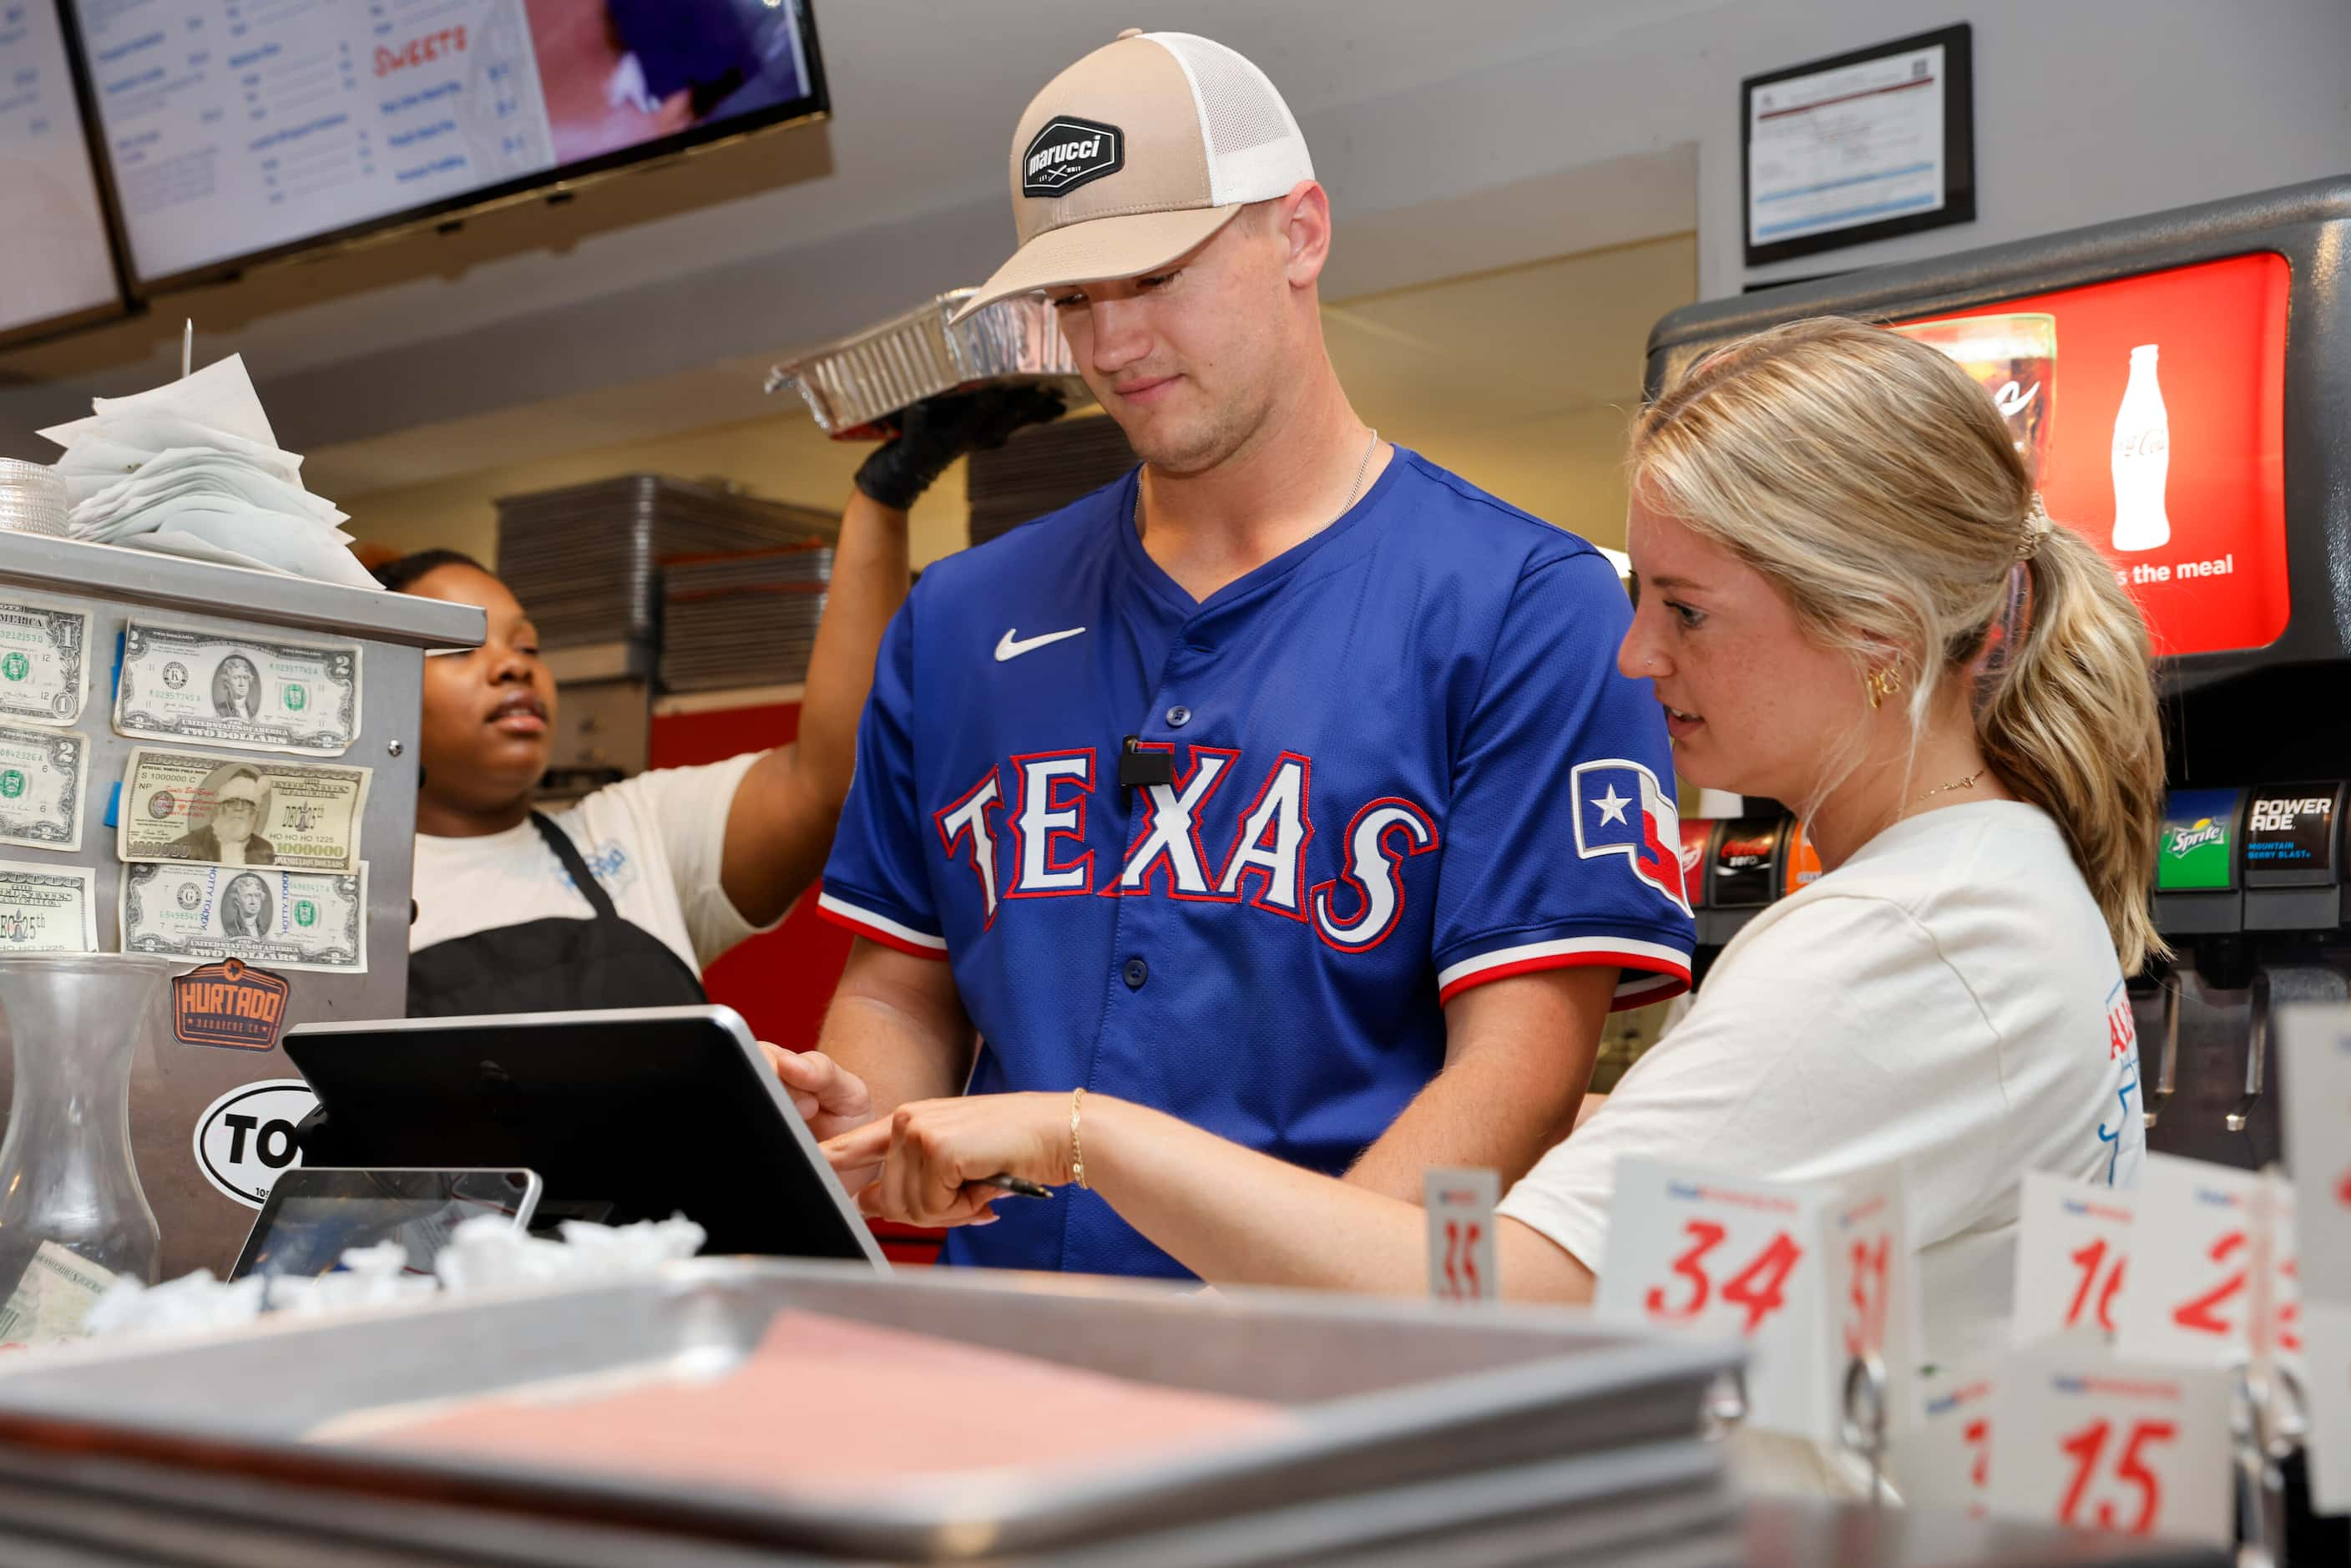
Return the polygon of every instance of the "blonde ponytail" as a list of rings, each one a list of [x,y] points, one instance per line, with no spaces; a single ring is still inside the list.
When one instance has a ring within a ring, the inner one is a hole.
[[[1904,650],[1912,723],[1921,724],[1948,680],[1970,681],[1980,749],[2010,789],[2053,817],[2105,917],[2126,974],[2166,949],[2152,925],[2147,895],[2163,813],[2165,768],[2147,628],[2095,546],[2065,528],[2048,528],[2006,423],[1980,387],[1945,355],[1889,330],[1825,317],[1790,323],[1748,338],[1702,360],[1642,413],[1630,455],[1635,490],[1776,583],[1812,637],[1851,656],[1858,681],[1890,646]],[[2015,593],[2020,559],[2030,592]]]
[[[2072,528],[2051,528],[2028,564],[2032,589],[2021,635],[1985,685],[1977,707],[1977,734],[1983,755],[2017,795],[2042,806],[2057,821],[2110,927],[2124,972],[2136,974],[2147,957],[2169,952],[2153,926],[2147,900],[2165,809],[2165,769],[2147,634],[2142,619],[2095,547]]]

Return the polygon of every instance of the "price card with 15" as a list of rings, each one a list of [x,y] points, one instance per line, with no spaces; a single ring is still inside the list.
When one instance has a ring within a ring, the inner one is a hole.
[[[1993,1516],[2138,1536],[2195,1538],[2226,1545],[2234,1536],[2229,1372],[2222,1369],[2155,1365],[2117,1360],[2103,1348],[2075,1334],[2016,1352],[2001,1370],[1992,1402],[1988,1502]]]

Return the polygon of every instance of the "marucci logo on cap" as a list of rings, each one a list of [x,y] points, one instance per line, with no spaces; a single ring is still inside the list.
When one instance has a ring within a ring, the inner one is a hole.
[[[1022,157],[1022,192],[1027,197],[1057,198],[1097,179],[1118,172],[1123,165],[1123,135],[1119,128],[1074,117],[1057,117],[1048,121],[1030,141]]]

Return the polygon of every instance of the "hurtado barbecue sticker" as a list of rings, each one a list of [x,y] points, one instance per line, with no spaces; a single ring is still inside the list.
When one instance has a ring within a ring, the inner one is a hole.
[[[291,986],[285,977],[231,959],[206,965],[172,978],[174,1037],[185,1044],[266,1052],[277,1045]]]

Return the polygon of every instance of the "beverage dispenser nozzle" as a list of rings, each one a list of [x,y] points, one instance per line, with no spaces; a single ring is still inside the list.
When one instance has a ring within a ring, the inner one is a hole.
[[[2256,974],[2252,983],[2251,999],[2251,1025],[2248,1036],[2243,1092],[2238,1103],[2225,1117],[2226,1129],[2233,1134],[2245,1132],[2254,1109],[2263,1092],[2267,1043],[2271,1008],[2271,985],[2267,972]]]
[[[2155,1083],[2144,1097],[2144,1124],[2148,1130],[2156,1127],[2162,1109],[2176,1090],[2183,979],[2177,974],[2166,977],[2163,988],[2163,1038],[2158,1056]]]

